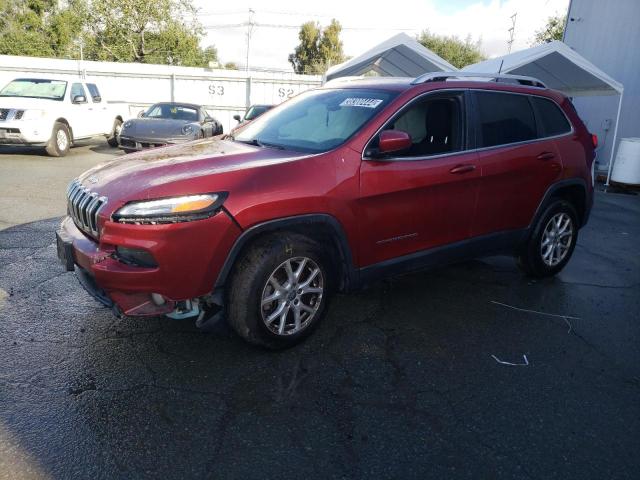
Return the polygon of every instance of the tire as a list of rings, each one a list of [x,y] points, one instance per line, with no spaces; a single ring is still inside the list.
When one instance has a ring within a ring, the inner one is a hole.
[[[249,247],[240,257],[234,266],[227,296],[227,319],[232,328],[244,339],[250,343],[271,349],[281,349],[291,347],[301,342],[315,329],[325,315],[330,296],[333,279],[330,258],[319,244],[301,235],[290,233],[264,237]],[[276,283],[283,287],[279,292],[275,287]],[[287,262],[291,268],[291,273],[287,274]],[[311,292],[301,293],[308,288]],[[299,315],[296,323],[296,309]],[[293,287],[288,287],[293,279]]]
[[[59,122],[55,122],[53,128],[51,137],[45,148],[48,155],[54,157],[63,157],[69,152],[71,144],[71,135],[68,127],[66,124]]]
[[[552,276],[561,271],[569,261],[574,250],[578,237],[578,217],[575,209],[571,203],[562,199],[555,199],[543,212],[518,257],[518,266],[529,276],[540,278]]]
[[[123,123],[120,119],[116,118],[114,122],[112,130],[111,135],[107,140],[108,145],[116,149],[119,145],[119,136],[121,128]]]

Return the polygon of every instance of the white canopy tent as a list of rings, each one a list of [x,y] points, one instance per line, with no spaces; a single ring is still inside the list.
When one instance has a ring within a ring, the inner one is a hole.
[[[364,75],[372,71],[381,76],[404,77],[416,77],[427,72],[448,71],[457,71],[455,67],[439,56],[423,46],[410,36],[404,33],[399,33],[362,54],[343,63],[329,68],[326,74],[326,81],[342,77]]]
[[[464,67],[462,71],[485,73],[504,73],[531,76],[539,79],[550,88],[558,90],[569,96],[598,96],[619,95],[619,99],[616,122],[613,139],[613,146],[608,168],[607,181],[608,186],[614,158],[614,154],[623,95],[623,85],[615,80],[562,42],[557,41],[552,42],[474,64]]]

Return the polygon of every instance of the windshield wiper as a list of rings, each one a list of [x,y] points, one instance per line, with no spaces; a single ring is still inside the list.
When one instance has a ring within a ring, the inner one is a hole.
[[[249,140],[237,140],[233,138],[234,141],[260,147],[263,148],[273,148],[281,150],[285,150],[285,147],[281,145],[268,143],[262,141],[256,138]]]

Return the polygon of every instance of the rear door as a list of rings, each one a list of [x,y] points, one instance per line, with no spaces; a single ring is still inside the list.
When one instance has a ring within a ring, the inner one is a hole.
[[[562,166],[554,140],[545,138],[539,127],[529,95],[496,91],[472,91],[475,117],[476,142],[478,149],[478,165],[482,172],[476,217],[473,223],[473,235],[477,236],[511,230],[527,228],[547,188],[561,175]]]
[[[96,122],[93,116],[92,107],[90,103],[89,97],[82,83],[77,82],[71,84],[70,96],[68,100],[71,104],[69,109],[70,115],[69,121],[72,129],[74,138],[81,138],[90,136],[98,133],[95,127]],[[84,101],[75,102],[74,99],[79,98],[80,96],[84,97]]]
[[[467,151],[468,141],[466,116],[468,111],[465,92],[460,90],[427,94],[413,100],[386,123],[382,130],[393,129],[408,132],[412,139],[412,146],[409,151],[383,158],[375,158],[377,135],[367,144],[361,169],[360,207],[361,229],[361,265],[368,265],[469,238],[474,211],[480,170],[476,168],[476,153]]]
[[[114,118],[111,117],[106,101],[102,97],[100,91],[95,83],[86,83],[86,88],[88,92],[90,105],[89,109],[93,114],[93,122],[95,123],[95,127],[96,133],[106,134],[110,133],[113,129]]]

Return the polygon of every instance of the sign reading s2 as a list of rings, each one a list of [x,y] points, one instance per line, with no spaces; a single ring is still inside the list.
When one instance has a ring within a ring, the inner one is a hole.
[[[278,96],[281,98],[291,98],[294,94],[294,90],[291,88],[280,87],[278,90]]]

